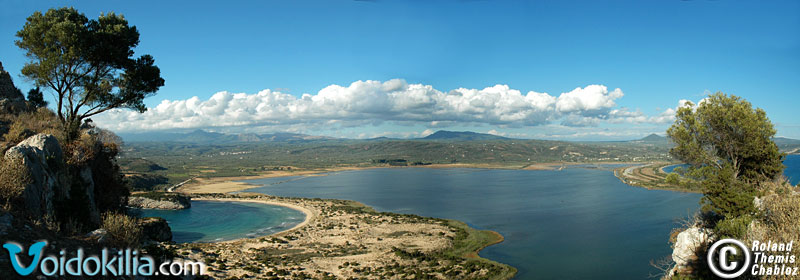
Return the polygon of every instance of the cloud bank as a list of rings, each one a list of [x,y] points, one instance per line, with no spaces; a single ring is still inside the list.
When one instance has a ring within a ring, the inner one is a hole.
[[[95,122],[103,127],[120,132],[225,127],[256,127],[261,126],[302,128],[309,129],[334,126],[353,127],[381,124],[387,122],[401,124],[423,124],[428,127],[443,127],[453,125],[488,125],[508,127],[531,127],[557,123],[566,126],[594,126],[601,122],[618,123],[666,123],[674,120],[674,109],[669,109],[656,116],[648,116],[640,112],[618,107],[615,101],[625,96],[621,89],[609,90],[605,85],[590,85],[554,96],[550,94],[530,91],[525,94],[504,84],[480,89],[459,88],[445,93],[429,85],[410,84],[400,78],[387,81],[356,81],[347,86],[331,85],[314,94],[304,94],[300,97],[267,89],[254,94],[218,92],[205,101],[195,96],[184,100],[164,100],[158,105],[141,114],[126,110],[112,110],[95,118]]]

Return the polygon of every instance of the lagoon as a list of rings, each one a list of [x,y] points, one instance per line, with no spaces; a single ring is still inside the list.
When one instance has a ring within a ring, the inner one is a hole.
[[[202,242],[223,241],[241,238],[249,238],[267,235],[290,229],[305,220],[305,214],[297,210],[281,206],[250,202],[233,202],[193,200],[191,208],[180,210],[167,210],[137,209],[132,211],[143,217],[161,217],[167,220],[173,233],[173,241],[180,243],[189,242]]]
[[[800,181],[800,155],[787,155],[787,156],[783,163],[786,167],[784,170],[784,174],[792,185],[797,185]],[[689,164],[678,164],[674,165],[667,166],[663,168],[664,172],[670,173],[677,167],[687,168]]]
[[[262,179],[244,181],[265,186],[247,190],[280,196],[347,199],[362,202],[379,210],[461,220],[476,228],[497,231],[505,237],[505,242],[485,248],[479,255],[487,258],[512,265],[520,270],[516,279],[644,279],[660,271],[650,266],[651,261],[669,257],[671,250],[668,240],[670,231],[678,225],[678,221],[694,212],[699,206],[699,194],[644,189],[623,184],[608,170],[580,168],[570,168],[560,171],[477,169],[385,168],[330,173],[325,176],[303,177],[290,180]]]

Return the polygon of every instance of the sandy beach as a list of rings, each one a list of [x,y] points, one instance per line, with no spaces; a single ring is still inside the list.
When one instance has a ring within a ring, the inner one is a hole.
[[[272,178],[298,176],[325,176],[325,173],[353,170],[360,170],[376,168],[386,168],[379,166],[371,166],[369,167],[341,167],[320,169],[298,170],[286,171],[288,170],[273,171],[269,171],[259,175],[251,176],[223,177],[199,178],[194,178],[189,182],[175,189],[174,191],[188,194],[211,193],[228,193],[241,191],[258,186],[238,181],[245,180]]]

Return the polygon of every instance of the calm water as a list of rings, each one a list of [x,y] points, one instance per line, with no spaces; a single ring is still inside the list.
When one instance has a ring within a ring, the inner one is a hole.
[[[783,164],[786,165],[786,169],[784,171],[784,175],[788,178],[792,185],[797,185],[800,181],[800,155],[788,155]]]
[[[607,170],[574,168],[558,171],[463,169],[398,168],[394,169],[375,169],[332,173],[327,176],[309,177],[280,183],[274,179],[246,181],[255,184],[267,184],[267,186],[249,190],[273,195],[346,199],[359,201],[380,210],[462,220],[475,228],[495,230],[505,236],[505,242],[487,248],[481,252],[482,256],[512,265],[519,269],[518,279],[645,279],[659,271],[650,266],[650,261],[669,256],[671,252],[667,237],[679,218],[685,217],[697,210],[700,195],[665,191],[651,191],[623,184]]]
[[[680,167],[684,169],[684,170],[690,166],[687,164],[676,164],[674,165],[670,165],[663,168],[664,172],[669,173],[673,172],[674,169],[678,167]]]
[[[290,208],[259,203],[203,201],[192,201],[192,208],[180,210],[137,210],[142,217],[162,217],[168,221],[173,234],[173,242],[204,242],[228,240],[247,237],[254,237],[266,235],[289,229],[302,222],[305,218],[305,214],[299,211]]]
[[[788,155],[783,163],[786,167],[784,174],[789,180],[792,185],[797,185],[800,181],[800,155]],[[668,173],[673,171],[675,168],[680,166],[685,168],[689,165],[686,164],[679,164],[677,165],[673,165],[665,167],[664,171]]]

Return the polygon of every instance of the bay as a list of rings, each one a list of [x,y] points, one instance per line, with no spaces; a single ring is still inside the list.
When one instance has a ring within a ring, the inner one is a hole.
[[[248,191],[280,196],[346,199],[362,202],[378,210],[460,220],[476,228],[497,231],[505,237],[505,242],[485,248],[479,255],[519,268],[517,279],[645,279],[660,272],[649,263],[669,256],[672,252],[668,241],[670,231],[679,225],[679,220],[692,214],[699,206],[700,194],[652,190],[629,186],[620,182],[610,171],[598,169],[570,168],[559,171],[476,169],[386,168],[329,173],[325,176],[315,176],[278,183],[273,179],[243,181],[248,183],[266,185]]]
[[[260,203],[244,202],[200,201],[192,201],[192,208],[177,210],[166,210],[140,209],[134,210],[135,214],[144,217],[161,217],[167,220],[173,233],[173,241],[180,243],[189,242],[203,242],[222,241],[242,238],[263,236],[289,229],[302,222],[305,218],[305,213],[286,207]]]

